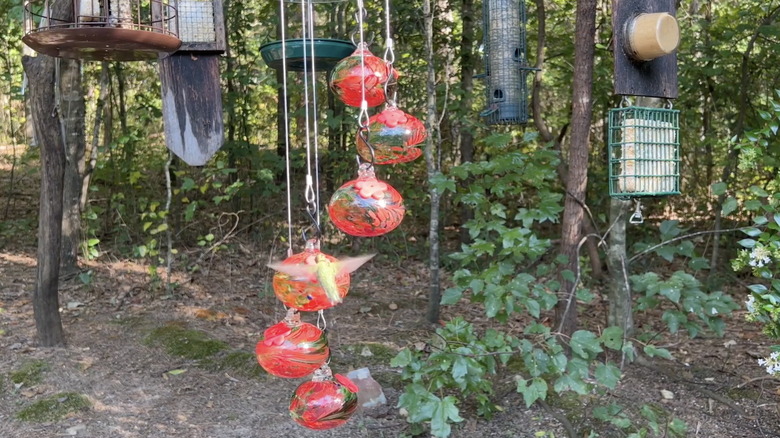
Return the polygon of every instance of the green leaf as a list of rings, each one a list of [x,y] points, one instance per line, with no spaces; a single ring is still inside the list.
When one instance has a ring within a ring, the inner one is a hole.
[[[589,387],[581,378],[577,377],[575,378],[568,374],[564,374],[555,381],[554,386],[554,390],[559,394],[567,390],[570,390],[582,395],[588,393]]]
[[[179,375],[186,372],[188,370],[184,369],[175,369],[167,372],[168,374],[173,375]]]
[[[456,192],[456,185],[454,181],[443,174],[438,172],[429,179],[430,185],[437,189],[439,193],[443,193],[448,190],[452,192]]]
[[[754,248],[757,242],[753,239],[743,239],[737,242],[737,243],[742,246],[746,248]]]
[[[750,190],[755,196],[763,198],[768,197],[769,195],[764,189],[758,186],[754,185],[750,187]]]
[[[599,364],[596,368],[594,374],[598,382],[603,385],[611,389],[614,389],[620,379],[621,375],[620,369],[610,363],[611,364]]]
[[[468,374],[468,358],[463,356],[458,356],[455,360],[453,364],[451,374],[453,378],[457,383],[463,381],[463,377]]]
[[[452,396],[448,396],[434,403],[434,409],[431,418],[431,432],[433,436],[444,438],[450,436],[451,430],[450,421],[455,422],[459,422],[463,420],[459,415],[459,411],[456,405],[457,399]]]
[[[659,248],[655,250],[657,254],[669,262],[672,262],[677,252],[675,247],[670,245],[666,245]]]
[[[390,367],[405,367],[411,364],[412,360],[413,360],[412,353],[407,347],[398,353],[392,360],[391,358]]]
[[[737,209],[738,204],[737,200],[733,197],[728,197],[724,202],[722,208],[722,215],[725,216],[729,215],[731,213]]]
[[[672,354],[666,349],[656,347],[652,345],[646,345],[643,350],[646,355],[650,357],[659,357],[664,358],[669,360],[673,360]]]
[[[727,189],[727,184],[724,182],[719,182],[711,185],[711,188],[713,195],[718,196],[725,194]]]
[[[453,287],[445,290],[442,296],[441,303],[443,305],[452,305],[458,302],[461,298],[463,294],[463,289],[458,287]]]
[[[687,433],[687,424],[683,421],[675,417],[669,424],[669,430],[673,436],[678,437],[685,437]]]
[[[181,190],[185,192],[190,190],[196,187],[195,181],[191,178],[188,177],[183,179],[182,183]]]
[[[546,381],[539,377],[537,377],[530,381],[530,382],[520,378],[517,382],[517,391],[523,395],[527,407],[529,407],[535,403],[538,399],[545,400],[548,392],[548,386]]]
[[[679,221],[675,220],[666,220],[661,223],[659,230],[663,236],[674,237],[680,234],[681,230],[678,226]]]
[[[192,202],[186,207],[184,215],[185,221],[191,221],[194,217],[194,215],[198,205],[196,202]]]
[[[615,350],[620,350],[623,345],[623,336],[624,332],[622,328],[614,326],[604,329],[599,339],[601,343],[608,348]]]
[[[593,332],[582,330],[577,330],[572,336],[569,345],[574,353],[584,358],[590,358],[603,351],[599,344],[599,340]]]
[[[667,298],[675,303],[679,303],[681,295],[681,290],[677,287],[669,285],[664,285],[659,289],[659,294]]]

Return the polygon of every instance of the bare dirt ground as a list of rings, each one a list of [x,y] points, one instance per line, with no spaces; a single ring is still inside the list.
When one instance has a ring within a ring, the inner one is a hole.
[[[62,348],[38,348],[30,299],[35,280],[34,235],[2,235],[0,251],[0,438],[41,438],[70,436],[104,438],[115,437],[151,438],[156,437],[398,437],[409,431],[405,419],[395,407],[403,387],[398,371],[388,365],[392,353],[429,337],[428,327],[420,322],[426,306],[426,265],[382,256],[354,274],[352,288],[344,303],[326,312],[335,373],[367,366],[383,386],[388,399],[387,407],[359,412],[342,428],[314,432],[296,425],[287,414],[291,393],[304,379],[282,379],[249,370],[203,368],[194,361],[168,354],[163,347],[145,342],[151,331],[174,322],[182,327],[199,330],[228,344],[232,350],[252,353],[264,329],[284,318],[284,310],[270,288],[271,273],[264,267],[269,249],[253,247],[249,242],[234,242],[197,274],[176,273],[173,278],[180,285],[171,296],[150,284],[147,267],[132,261],[103,258],[83,265],[94,272],[89,285],[75,278],[61,283],[60,296],[67,346]],[[737,437],[754,438],[780,437],[780,381],[769,378],[755,360],[768,354],[768,340],[738,312],[727,320],[726,338],[667,336],[659,342],[673,353],[675,360],[626,365],[620,386],[599,399],[634,407],[653,402],[687,423],[690,437],[719,438]],[[550,398],[548,408],[526,406],[514,391],[511,372],[498,377],[496,401],[504,409],[489,420],[479,418],[466,406],[460,413],[467,419],[453,430],[454,437],[567,437],[560,418],[567,417],[576,430],[590,423],[602,436],[625,437],[626,433],[593,421],[588,397],[578,401]],[[59,421],[39,423],[20,421],[16,414],[36,401],[65,391],[84,394],[92,405]],[[20,192],[9,192],[7,169],[0,169],[0,202],[7,195],[20,196],[8,221],[34,222],[35,186],[27,183]],[[35,359],[47,364],[40,383],[18,386],[7,377]],[[582,324],[592,329],[604,325],[603,302],[583,308]],[[479,322],[482,310],[465,303],[444,309],[443,320],[460,315]],[[659,315],[640,314],[637,323],[655,325]],[[674,398],[665,400],[660,390],[670,391]],[[309,313],[303,320],[314,323],[317,319]],[[35,179],[22,171],[15,177]],[[522,328],[522,316],[511,324]]]

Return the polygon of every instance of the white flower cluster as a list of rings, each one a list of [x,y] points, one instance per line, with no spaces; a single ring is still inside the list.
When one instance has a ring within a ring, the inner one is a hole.
[[[757,313],[757,309],[755,305],[755,298],[756,297],[751,294],[750,294],[745,302],[746,307],[747,311],[751,314],[753,314]]]
[[[758,364],[766,368],[767,373],[772,374],[770,375],[780,374],[780,352],[772,352],[768,358],[764,359],[759,359]]]
[[[771,252],[766,248],[762,246],[756,245],[752,250],[749,256],[750,258],[749,265],[753,267],[760,268],[768,264],[771,260]]]

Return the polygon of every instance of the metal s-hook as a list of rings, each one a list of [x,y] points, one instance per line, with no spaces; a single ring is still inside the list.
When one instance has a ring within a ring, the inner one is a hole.
[[[367,127],[365,128],[360,128],[358,131],[358,136],[360,140],[364,142],[364,144],[368,147],[371,157],[370,164],[373,168],[376,159],[375,154],[375,149],[369,141],[369,131]],[[358,163],[358,167],[361,163],[360,156],[356,156]]]
[[[645,221],[642,215],[642,210],[641,201],[637,200],[635,200],[635,208],[634,212],[630,218],[629,219],[629,223],[634,224],[641,224]]]

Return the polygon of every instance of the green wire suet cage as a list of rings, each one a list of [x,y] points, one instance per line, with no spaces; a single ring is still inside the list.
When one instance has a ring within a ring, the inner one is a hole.
[[[525,124],[528,120],[527,87],[527,74],[535,68],[529,67],[526,56],[526,19],[525,6],[523,0],[484,0],[483,11],[485,70],[486,89],[487,107],[481,114],[488,125],[505,124]]]
[[[680,153],[679,130],[679,110],[630,106],[610,110],[609,115],[608,151],[609,155],[609,189],[611,197],[632,198],[680,194]]]

